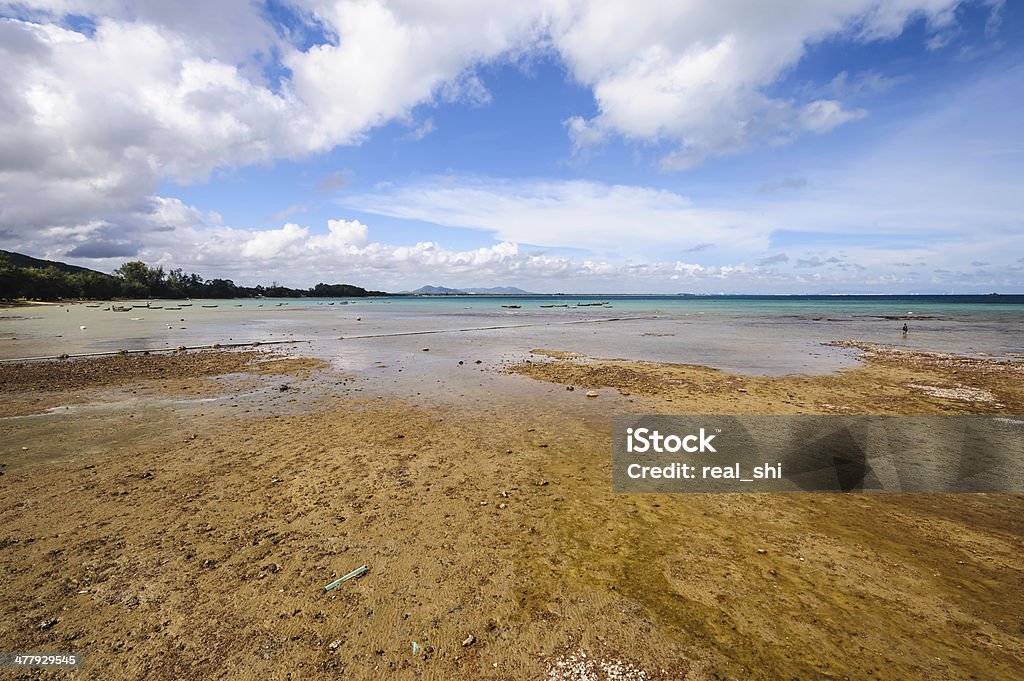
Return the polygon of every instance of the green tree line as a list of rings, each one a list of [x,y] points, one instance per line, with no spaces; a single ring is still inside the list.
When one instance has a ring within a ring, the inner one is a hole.
[[[0,253],[0,299],[12,300],[17,299],[44,300],[139,298],[239,298],[264,297],[359,297],[388,294],[346,284],[319,284],[309,289],[295,289],[277,285],[248,287],[236,285],[232,280],[219,278],[205,279],[194,273],[186,273],[180,268],[166,271],[161,267],[152,267],[141,261],[126,262],[114,271],[113,275],[88,270],[80,271],[65,271],[56,266],[44,267],[22,267],[12,263],[6,255]]]

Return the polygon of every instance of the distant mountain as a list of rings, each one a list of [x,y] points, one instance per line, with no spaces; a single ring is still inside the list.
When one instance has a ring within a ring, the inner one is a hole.
[[[530,292],[514,287],[493,287],[491,288],[473,288],[465,289],[466,293],[481,294],[506,295],[531,295]]]
[[[443,287],[427,285],[408,293],[416,295],[449,295],[464,294],[465,291]]]
[[[475,288],[456,289],[438,286],[427,285],[413,291],[407,292],[416,295],[454,295],[477,294],[504,295],[530,295],[530,293],[519,288],[511,287]]]
[[[0,250],[0,259],[6,258],[9,263],[17,267],[24,268],[44,269],[53,267],[60,271],[68,273],[91,273],[106,276],[111,276],[111,275],[86,268],[56,261],[52,261],[36,258],[19,253]]]

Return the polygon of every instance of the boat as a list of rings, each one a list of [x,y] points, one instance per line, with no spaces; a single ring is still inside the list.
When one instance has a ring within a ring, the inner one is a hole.
[[[130,307],[128,307],[116,305],[111,307],[112,311],[117,312],[129,312],[133,309]]]
[[[541,308],[566,308],[569,306],[566,304],[550,304],[546,305],[540,305]]]
[[[172,311],[178,311],[182,309],[179,307],[166,307],[165,310]]]
[[[204,308],[217,308],[218,306],[217,304],[207,305],[205,304],[201,306]]]
[[[509,309],[518,309],[522,307],[519,305],[502,305],[501,307]]]

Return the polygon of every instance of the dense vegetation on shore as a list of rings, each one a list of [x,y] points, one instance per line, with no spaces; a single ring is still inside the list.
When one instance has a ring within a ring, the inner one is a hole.
[[[354,285],[321,283],[309,289],[295,289],[277,285],[248,287],[239,286],[229,279],[203,279],[199,274],[183,272],[180,268],[165,272],[162,267],[152,267],[140,261],[126,262],[111,275],[63,263],[39,260],[18,254],[0,251],[0,299],[61,300],[66,299],[161,298],[236,298],[267,297],[361,297],[386,294],[380,291],[370,291]]]

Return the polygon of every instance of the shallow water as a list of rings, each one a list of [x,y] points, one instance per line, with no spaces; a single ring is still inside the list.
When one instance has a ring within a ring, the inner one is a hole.
[[[749,374],[828,373],[857,362],[850,351],[822,346],[829,341],[849,339],[920,350],[1001,356],[1024,353],[1024,296],[935,297],[656,297],[456,297],[433,298],[249,300],[239,301],[197,301],[179,310],[167,310],[182,303],[159,301],[160,309],[137,308],[124,313],[79,304],[23,307],[0,310],[0,358],[12,358],[294,339],[308,342],[300,352],[329,360],[349,372],[396,373],[398,364],[419,375],[448,371],[458,361],[521,361],[531,348],[569,350],[593,356],[698,364]],[[608,305],[577,307],[576,303],[608,301]],[[911,329],[906,336],[900,332],[905,320]],[[556,303],[570,307],[541,308]]]

